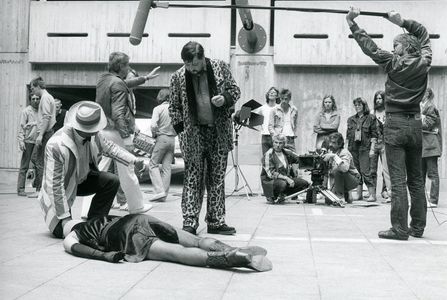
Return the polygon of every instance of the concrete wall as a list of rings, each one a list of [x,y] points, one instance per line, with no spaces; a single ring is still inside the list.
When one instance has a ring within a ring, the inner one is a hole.
[[[344,133],[346,128],[346,119],[353,114],[352,99],[358,96],[364,96],[371,103],[374,92],[379,89],[383,89],[385,74],[374,65],[362,66],[361,60],[350,65],[337,65],[331,57],[323,67],[319,62],[312,66],[312,61],[302,61],[306,56],[292,50],[296,41],[283,42],[284,37],[290,38],[290,34],[281,36],[287,26],[295,28],[291,32],[299,33],[294,26],[298,23],[313,17],[320,21],[306,31],[332,31],[339,27],[344,34],[347,26],[342,22],[336,24],[331,21],[335,16],[344,21],[344,15],[307,14],[297,13],[295,20],[284,13],[275,12],[275,46],[269,47],[271,20],[270,11],[259,10],[251,12],[255,21],[266,30],[267,46],[256,54],[249,54],[242,50],[238,43],[231,48],[226,35],[224,38],[226,50],[218,53],[228,53],[233,74],[242,90],[242,96],[236,108],[252,98],[264,104],[266,90],[273,85],[279,88],[288,88],[293,92],[292,100],[299,109],[299,120],[303,134],[297,139],[297,150],[301,153],[313,149],[314,139],[312,132],[312,121],[320,106],[322,96],[327,93],[334,94],[342,117],[340,131]],[[32,45],[36,51],[45,45],[34,38],[33,45],[28,42],[29,10],[30,0],[2,0],[1,20],[3,25],[0,30],[0,79],[3,90],[0,100],[0,168],[18,168],[20,153],[17,148],[16,137],[19,115],[26,103],[26,85],[35,75],[42,75],[49,85],[68,86],[95,86],[98,76],[106,69],[102,58],[96,63],[73,63],[69,58],[69,53],[35,52],[33,63],[29,62],[28,46]],[[430,86],[434,89],[436,102],[445,120],[447,108],[444,100],[447,96],[446,77],[447,69],[444,65],[446,49],[444,32],[439,30],[442,26],[444,18],[430,18],[431,12],[437,16],[445,5],[446,1],[424,1],[424,9],[411,10],[411,6],[421,7],[420,1],[359,1],[355,3],[376,11],[385,11],[390,8],[401,9],[423,23],[435,33],[441,34],[441,38],[431,41],[438,52],[435,65],[430,74]],[[246,169],[256,189],[261,155],[260,136],[258,132],[244,128],[240,133],[240,150],[239,161]],[[147,46],[135,50],[138,64],[134,67],[142,74],[158,65],[158,61],[143,60],[144,52],[150,53]],[[168,85],[170,74],[180,65],[169,63],[162,65],[161,76],[146,85],[160,87]],[[167,43],[160,43],[160,51],[166,51],[172,60],[180,50]],[[353,2],[342,1],[327,3],[318,0],[314,5],[321,6],[327,5],[345,9]],[[310,6],[311,1],[277,1],[277,6]],[[38,13],[46,13],[44,5],[54,8],[56,4],[60,6],[63,2],[33,3],[39,9]],[[369,20],[375,24],[388,21],[367,17],[360,17],[359,24],[369,27]],[[447,162],[444,154],[440,165],[441,177],[447,178]],[[384,48],[390,49],[391,43],[388,36],[380,41]],[[259,5],[270,5],[270,0],[256,0],[249,3]],[[230,25],[216,19],[216,24],[225,27],[225,32],[229,32]],[[145,28],[149,33],[163,30],[155,25]],[[66,2],[67,5],[89,6],[88,2]],[[217,53],[211,44],[206,47],[207,54]],[[203,15],[208,24],[205,12],[195,14],[195,23]],[[242,27],[238,16],[237,16],[236,35]],[[117,13],[111,6],[107,11],[108,17]],[[447,122],[443,121],[443,133],[447,132]],[[187,15],[177,16],[178,23]],[[153,10],[151,14],[152,18],[158,10]],[[352,39],[347,39],[345,43],[353,43]],[[352,44],[352,51],[359,50]],[[52,27],[44,27],[48,32]],[[338,48],[330,48],[336,52]],[[135,7],[137,2],[131,2]],[[228,18],[227,11],[224,18]]]

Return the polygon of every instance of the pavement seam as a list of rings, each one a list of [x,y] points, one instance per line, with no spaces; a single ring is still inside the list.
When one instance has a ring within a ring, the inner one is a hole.
[[[312,244],[312,240],[309,228],[309,222],[307,213],[305,205],[302,205],[304,212],[306,223],[307,232],[309,243],[309,245],[311,252],[312,261],[314,269],[314,273],[316,278],[317,287],[318,287],[319,298],[322,299],[322,295],[321,288],[318,278],[318,273],[317,269],[316,264],[313,247]]]
[[[27,255],[34,253],[41,250],[54,245],[60,243],[60,241],[57,241],[35,249],[30,251],[30,252],[23,253],[14,257],[13,257],[10,259],[4,260],[0,262],[0,264],[4,264],[19,258],[24,256]]]
[[[142,277],[139,281],[138,279],[135,284],[134,284],[117,299],[121,299],[125,296],[137,285],[141,282],[154,271],[160,267],[162,263],[163,262],[159,262],[156,266],[143,276]],[[150,260],[153,261],[155,260]]]
[[[400,274],[389,262],[382,254],[379,249],[375,247],[376,246],[374,245],[379,243],[374,243],[368,239],[366,235],[361,229],[354,221],[353,218],[349,217],[349,218],[354,225],[361,233],[365,238],[370,245],[376,252],[379,256],[389,267],[397,276],[400,280],[414,296],[416,299],[420,299],[413,289],[411,287],[404,279]]]
[[[80,266],[81,265],[86,263],[90,259],[85,259],[84,261],[72,267],[67,269],[53,277],[40,284],[29,290],[23,294],[15,298],[16,299],[18,299],[25,296],[33,291],[50,282],[58,278],[64,274]]]

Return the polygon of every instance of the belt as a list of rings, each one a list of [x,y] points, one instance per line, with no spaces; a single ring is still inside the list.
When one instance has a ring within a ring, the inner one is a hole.
[[[213,124],[199,124],[200,127],[211,128],[215,127],[215,125]]]
[[[387,116],[391,117],[395,116],[399,117],[403,117],[409,119],[421,119],[421,115],[420,113],[412,112],[394,112],[390,113],[386,113]]]

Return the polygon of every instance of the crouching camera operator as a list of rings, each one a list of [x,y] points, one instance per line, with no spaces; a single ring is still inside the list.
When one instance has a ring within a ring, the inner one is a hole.
[[[308,187],[309,183],[305,180],[295,175],[292,169],[292,164],[298,163],[299,157],[297,154],[288,149],[284,149],[286,142],[286,136],[282,134],[277,134],[273,136],[273,147],[267,151],[264,155],[262,162],[263,167],[261,175],[261,179],[263,191],[268,203],[283,203],[285,196],[298,192]]]
[[[356,189],[360,181],[360,175],[355,167],[351,153],[346,149],[344,149],[344,140],[342,134],[338,133],[332,133],[328,138],[328,144],[329,152],[323,155],[323,160],[329,164],[329,177],[332,188],[332,192],[341,199],[345,199],[347,203],[352,203],[355,197],[351,191]]]

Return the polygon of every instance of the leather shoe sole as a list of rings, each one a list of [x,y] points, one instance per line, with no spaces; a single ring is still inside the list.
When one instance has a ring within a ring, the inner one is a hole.
[[[405,237],[405,236],[398,235],[398,234],[391,230],[387,230],[385,231],[380,231],[378,234],[379,238],[385,239],[402,240],[408,240],[408,236]]]
[[[416,232],[416,231],[410,228],[409,231],[409,235],[416,238],[422,238],[423,234],[423,233]]]
[[[208,227],[207,230],[208,233],[213,234],[228,235],[232,235],[236,233],[236,231],[234,228],[230,227],[223,228],[221,227],[214,228],[210,227]]]

